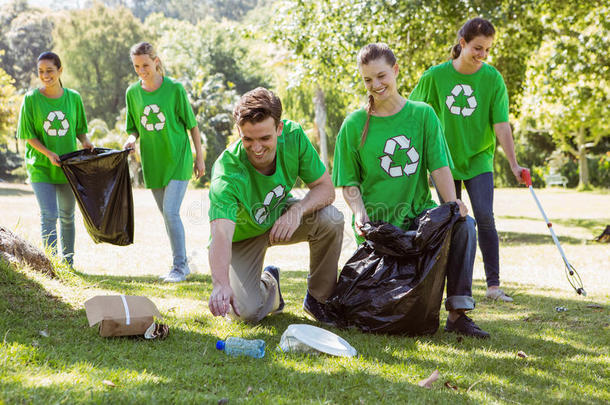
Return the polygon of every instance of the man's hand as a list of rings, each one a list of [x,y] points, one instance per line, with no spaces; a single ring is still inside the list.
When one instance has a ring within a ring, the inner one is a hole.
[[[271,244],[283,242],[290,240],[290,239],[296,230],[300,225],[303,214],[303,210],[299,203],[295,203],[280,217],[275,222],[270,232],[269,238]]]
[[[231,286],[227,284],[228,285],[218,285],[214,286],[212,293],[209,300],[209,308],[211,313],[215,316],[225,316],[229,312],[232,306],[234,313],[239,316],[239,312],[236,307],[234,301],[234,294]]]

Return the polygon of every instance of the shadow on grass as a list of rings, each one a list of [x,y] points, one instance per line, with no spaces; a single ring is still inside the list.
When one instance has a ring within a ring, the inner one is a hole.
[[[600,232],[604,229],[606,225],[610,224],[610,218],[581,219],[573,218],[567,219],[552,219],[551,222],[554,223],[569,227],[576,227],[583,228],[589,231],[594,235]],[[519,220],[544,221],[541,217],[517,216],[504,215],[502,216],[497,216],[496,219]]]
[[[0,276],[0,332],[4,338],[0,352],[11,352],[5,359],[0,398],[7,402],[214,403],[225,397],[231,402],[282,403],[401,403],[411,399],[417,402],[539,402],[546,399],[556,402],[603,402],[605,393],[591,388],[602,384],[607,363],[606,343],[600,329],[607,328],[608,307],[590,309],[578,298],[553,298],[540,291],[522,290],[517,305],[480,301],[473,316],[480,325],[493,334],[490,340],[461,339],[441,331],[432,336],[414,338],[364,334],[356,330],[329,329],[343,337],[359,351],[358,358],[346,359],[275,351],[283,331],[292,323],[314,323],[305,318],[301,306],[307,272],[282,272],[282,290],[287,304],[285,313],[265,318],[257,327],[238,323],[228,325],[206,312],[183,318],[167,315],[165,320],[170,326],[170,336],[164,341],[148,341],[138,338],[100,338],[95,328],[89,328],[83,309],[75,309],[47,292],[43,285],[33,281],[23,272],[2,268]],[[188,297],[212,287],[209,276],[196,275],[187,282],[168,286],[151,277],[120,277],[79,274],[84,283],[118,293],[139,294],[146,291],[153,300],[158,296]],[[245,337],[266,339],[268,352],[263,359],[231,358],[214,349],[214,343],[225,331],[219,325]],[[428,376],[436,368],[443,377],[431,390],[420,389],[415,382]],[[457,392],[442,387],[445,380],[459,387]],[[483,282],[475,283],[475,294],[482,295]],[[37,332],[45,327],[51,336],[43,338]],[[567,312],[555,312],[556,305],[570,308]],[[529,358],[519,358],[515,353],[524,350]],[[113,381],[115,388],[102,384],[104,380]]]
[[[554,243],[550,235],[551,234],[543,234],[519,232],[499,231],[498,235],[500,242],[503,246],[532,245],[545,245]],[[565,244],[580,245],[588,242],[588,240],[569,236],[557,236],[561,244]]]
[[[25,190],[18,188],[17,188],[4,187],[0,188],[0,197],[3,196],[19,196],[32,195],[34,194],[32,190]]]

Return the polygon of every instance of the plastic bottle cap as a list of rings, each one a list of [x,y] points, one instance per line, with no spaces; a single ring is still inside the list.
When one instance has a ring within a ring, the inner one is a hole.
[[[220,340],[216,342],[216,349],[220,350],[224,350],[225,348],[225,341],[221,340]]]

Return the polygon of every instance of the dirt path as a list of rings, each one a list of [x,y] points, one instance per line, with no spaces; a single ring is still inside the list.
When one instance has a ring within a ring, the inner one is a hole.
[[[563,275],[563,264],[529,192],[525,189],[497,189],[495,196],[495,210],[497,226],[501,239],[501,279],[506,282],[535,284],[544,287],[570,289]],[[557,188],[536,191],[551,221],[569,260],[582,276],[586,288],[590,293],[610,295],[610,246],[590,242],[603,225],[610,224],[610,194],[579,193]],[[167,271],[171,263],[171,252],[161,216],[158,212],[150,191],[143,189],[134,189],[135,227],[135,244],[125,247],[93,243],[84,228],[80,211],[76,213],[77,228],[75,265],[79,270],[89,273],[115,275],[158,275]],[[29,185],[0,183],[0,222],[36,244],[40,244],[39,208]],[[207,215],[209,205],[207,190],[189,189],[182,206],[182,213],[187,239],[187,252],[191,261],[191,270],[208,274],[207,253],[209,226]],[[305,270],[308,262],[308,246],[304,243],[294,246],[273,247],[268,251],[266,262],[275,264],[286,270]],[[339,191],[335,205],[344,212],[347,221],[340,266],[348,259],[355,247],[349,224],[351,215]],[[475,279],[484,279],[483,266],[479,252],[475,265]]]

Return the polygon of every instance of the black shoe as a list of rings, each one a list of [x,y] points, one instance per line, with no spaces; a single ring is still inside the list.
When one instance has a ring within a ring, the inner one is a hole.
[[[331,326],[335,324],[327,314],[325,310],[325,304],[323,304],[318,301],[307,291],[303,304],[303,308],[306,313],[315,320],[321,323],[326,324]]]
[[[280,288],[279,273],[279,268],[275,266],[266,266],[263,271],[269,273],[276,280],[278,288],[279,300],[279,304],[278,308],[271,312],[271,314],[278,314],[282,312],[284,308],[285,304],[285,303],[282,296]]]
[[[453,323],[448,318],[444,330],[448,332],[453,332],[467,336],[475,337],[482,339],[489,338],[490,334],[484,331],[477,326],[471,318],[462,313]]]

